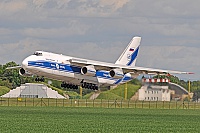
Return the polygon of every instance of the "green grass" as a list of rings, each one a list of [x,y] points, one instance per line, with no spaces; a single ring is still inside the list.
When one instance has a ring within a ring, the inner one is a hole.
[[[10,90],[10,89],[4,86],[0,86],[0,96],[1,96],[9,92]]]
[[[80,99],[80,94],[76,93],[78,92],[72,91],[67,91],[65,92],[68,96],[69,94],[70,99]]]
[[[71,132],[98,132],[113,133],[120,132],[118,133],[127,132],[168,132],[200,132],[200,110],[171,110],[137,109],[119,109],[97,108],[74,108],[52,107],[0,107],[0,133],[9,132]]]
[[[135,93],[136,92],[138,91],[138,88],[139,90],[141,86],[140,85],[128,84],[127,85],[127,95],[128,93],[127,98],[130,99]],[[118,86],[114,89],[113,89],[109,91],[119,96],[124,97],[125,84],[123,84]]]
[[[125,91],[125,84],[121,84],[123,85],[120,85],[115,88],[101,93],[97,99],[123,99],[125,94],[124,89]],[[139,85],[127,84],[127,95],[128,93],[127,98],[129,99],[136,93],[141,86]]]
[[[90,99],[90,98],[94,93],[95,92],[90,92],[92,93],[89,93],[83,96],[83,99]]]
[[[110,91],[104,91],[106,92],[101,92],[99,96],[98,95],[97,99],[122,99],[124,98],[115,94]]]

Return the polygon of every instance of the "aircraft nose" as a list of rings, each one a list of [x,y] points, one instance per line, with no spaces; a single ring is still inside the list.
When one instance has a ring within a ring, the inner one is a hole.
[[[22,61],[22,66],[23,68],[27,68],[28,66],[28,62],[27,58]]]

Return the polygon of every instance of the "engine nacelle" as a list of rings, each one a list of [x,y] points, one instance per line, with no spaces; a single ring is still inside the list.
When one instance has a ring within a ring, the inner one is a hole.
[[[109,74],[110,76],[110,77],[118,79],[125,77],[124,76],[123,70],[119,68],[114,69],[110,70]]]
[[[31,73],[27,71],[22,68],[19,69],[19,74],[22,76],[24,76],[30,77],[34,74],[31,74]]]
[[[96,71],[93,65],[88,65],[90,66],[85,66],[81,68],[81,74],[89,76],[95,76],[96,75]]]

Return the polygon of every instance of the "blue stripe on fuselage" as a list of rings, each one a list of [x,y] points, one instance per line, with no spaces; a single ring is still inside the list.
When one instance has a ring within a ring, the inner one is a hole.
[[[81,67],[75,66],[73,66],[69,64],[63,64],[54,62],[42,61],[28,61],[28,66],[32,66],[37,67],[49,69],[62,71],[67,72],[79,74],[81,74]],[[131,78],[126,76],[125,74],[124,77],[120,79],[116,79],[111,77],[110,76],[108,71],[99,70],[101,71],[96,71],[96,75],[94,75],[98,78],[102,78],[110,80],[117,81],[113,84],[120,84],[122,82],[126,82],[130,80],[131,80]]]
[[[29,61],[28,64],[28,66],[32,66],[37,67],[49,69],[56,70],[64,71],[69,72],[77,73],[81,73],[81,68],[76,66],[71,66],[67,64],[62,64],[53,62],[41,61]]]

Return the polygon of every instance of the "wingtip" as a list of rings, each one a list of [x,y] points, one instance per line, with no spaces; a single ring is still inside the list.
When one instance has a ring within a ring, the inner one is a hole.
[[[195,74],[193,72],[189,72],[186,74]]]
[[[22,68],[22,66],[16,66],[12,67],[7,67],[6,70],[13,69]]]

